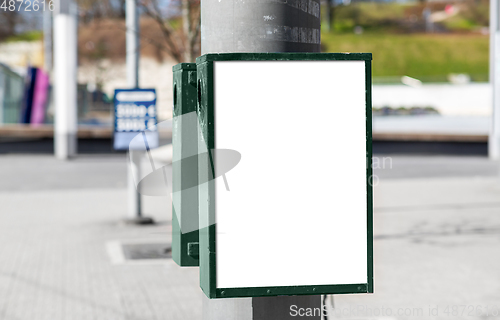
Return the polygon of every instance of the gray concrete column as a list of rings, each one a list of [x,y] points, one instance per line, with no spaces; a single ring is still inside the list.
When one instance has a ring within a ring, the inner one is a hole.
[[[55,3],[54,22],[54,91],[55,113],[54,136],[54,144],[55,154],[58,159],[64,160],[76,155],[77,149],[77,18],[76,20],[77,9],[76,5],[70,0],[60,0]]]
[[[254,53],[265,52],[320,52],[320,0],[294,0],[282,1],[260,0],[202,0],[201,5],[201,54],[213,53],[250,52]],[[272,320],[297,319],[290,315],[290,306],[295,303],[305,308],[321,306],[321,295],[313,296],[288,296],[257,298],[212,300],[205,298],[203,306],[204,320]],[[322,317],[313,317],[307,319],[319,319]]]

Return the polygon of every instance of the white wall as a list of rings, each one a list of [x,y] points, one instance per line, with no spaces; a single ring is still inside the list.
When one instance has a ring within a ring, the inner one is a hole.
[[[464,85],[442,84],[425,84],[420,87],[412,87],[404,85],[373,85],[373,107],[380,107],[387,106],[395,108],[402,107],[422,107],[431,106],[437,109],[442,115],[451,116],[490,116],[492,108],[491,91],[491,86],[487,83],[473,83]]]

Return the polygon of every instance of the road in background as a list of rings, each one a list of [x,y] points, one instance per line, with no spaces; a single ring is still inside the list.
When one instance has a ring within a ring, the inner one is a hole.
[[[374,174],[378,176],[381,180],[397,179],[455,177],[495,177],[499,175],[500,169],[500,163],[492,161],[485,157],[477,156],[414,156],[374,154],[373,159]]]

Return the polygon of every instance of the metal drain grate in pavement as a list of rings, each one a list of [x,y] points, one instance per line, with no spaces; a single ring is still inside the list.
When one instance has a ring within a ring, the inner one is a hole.
[[[122,248],[125,260],[141,260],[164,259],[169,259],[172,257],[171,252],[171,247],[169,244],[161,243],[148,243],[132,244],[128,244],[122,243]]]
[[[147,264],[160,264],[169,263],[172,261],[171,248],[171,244],[163,242],[162,240],[140,240],[138,239],[133,241],[129,240],[122,241],[120,240],[108,241],[105,246],[109,257],[112,264],[136,264],[140,265]]]

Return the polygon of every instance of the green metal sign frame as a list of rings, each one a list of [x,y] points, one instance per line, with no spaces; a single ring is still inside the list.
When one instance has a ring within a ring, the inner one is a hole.
[[[346,294],[361,293],[374,293],[373,270],[373,194],[370,180],[372,176],[372,115],[371,82],[371,53],[231,53],[226,54],[208,54],[197,58],[198,116],[202,139],[209,151],[215,149],[214,96],[214,62],[219,61],[341,61],[365,61],[366,115],[366,157],[367,217],[366,223],[367,231],[367,279],[365,283],[326,285],[290,286],[272,287],[230,288],[216,288],[216,230],[217,226],[215,222],[215,185],[213,180],[199,186],[200,216],[199,250],[200,258],[200,286],[208,298],[258,297],[263,296],[292,295]],[[206,158],[199,161],[199,176],[202,181],[207,181],[209,175],[215,176],[209,160]]]
[[[191,156],[197,153],[198,134],[196,129],[190,124],[183,123],[182,116],[196,112],[196,78],[196,63],[181,63],[173,66],[173,130],[172,139],[174,160],[172,166],[173,203],[172,208],[172,258],[180,266],[199,266],[198,245],[199,236],[197,223],[199,219],[198,210],[198,196],[196,188],[186,192],[179,192],[186,186],[197,186],[198,170],[196,157]],[[181,229],[181,225],[190,227]]]

